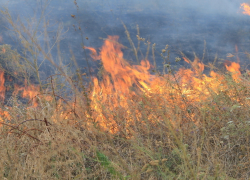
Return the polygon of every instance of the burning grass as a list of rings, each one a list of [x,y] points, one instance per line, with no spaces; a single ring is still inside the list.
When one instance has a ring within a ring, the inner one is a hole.
[[[80,95],[73,101],[60,97],[55,93],[38,93],[38,89],[30,89],[37,92],[33,96],[33,101],[28,106],[23,104],[15,98],[10,99],[8,105],[2,105],[1,146],[1,178],[18,179],[97,179],[165,179],[180,178],[184,179],[243,178],[248,178],[249,166],[249,86],[248,74],[241,74],[239,70],[239,64],[227,61],[225,66],[229,72],[224,74],[211,71],[210,76],[203,74],[204,66],[197,57],[192,61],[185,57],[182,58],[191,65],[191,69],[182,69],[172,74],[170,65],[166,66],[169,73],[161,76],[153,75],[148,72],[150,65],[147,60],[143,60],[140,65],[130,65],[123,57],[120,44],[116,43],[119,37],[110,37],[105,42],[99,53],[91,47],[92,55],[95,60],[101,60],[104,68],[101,81],[94,77],[89,98],[90,105]]]
[[[104,41],[104,45],[98,51],[91,47],[82,47],[91,51],[93,60],[100,60],[103,65],[100,78],[91,77],[92,83],[88,86],[83,85],[85,75],[77,71],[78,80],[76,81],[57,65],[50,55],[44,52],[35,39],[26,32],[30,42],[21,39],[24,44],[38,49],[31,52],[39,51],[51,64],[55,65],[60,74],[71,87],[73,96],[69,97],[63,95],[54,75],[49,77],[46,82],[46,86],[28,85],[24,87],[16,86],[12,98],[8,99],[6,104],[2,104],[1,108],[0,165],[0,179],[7,179],[241,179],[248,179],[250,169],[249,140],[250,116],[249,91],[249,72],[241,74],[239,62],[224,61],[225,72],[211,70],[208,76],[204,72],[205,66],[196,55],[193,61],[182,55],[182,59],[189,65],[190,69],[183,68],[174,73],[170,64],[165,63],[164,67],[168,73],[150,74],[149,69],[153,67],[146,58],[138,64],[129,64],[123,57],[122,46],[118,41],[119,36],[110,36]],[[6,80],[2,77],[0,90],[4,97],[6,89],[3,85]],[[33,61],[33,66],[38,79],[39,75],[37,61]],[[27,104],[17,98],[19,94],[30,100]],[[162,55],[169,50],[167,45],[162,51]],[[7,53],[12,49],[5,48],[3,53]],[[17,34],[21,33],[16,26]],[[143,37],[138,39],[143,42]],[[175,59],[180,62],[180,57]]]

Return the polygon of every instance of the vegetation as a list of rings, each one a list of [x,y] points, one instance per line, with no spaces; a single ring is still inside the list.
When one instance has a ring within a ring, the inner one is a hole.
[[[31,31],[19,21],[15,22],[6,8],[2,13],[23,45],[23,54],[19,54],[8,45],[0,46],[0,50],[5,49],[0,56],[3,69],[28,76],[36,76],[36,88],[28,88],[35,85],[27,85],[25,89],[33,93],[28,103],[20,102],[16,93],[1,107],[0,160],[0,179],[7,179],[174,179],[248,179],[250,168],[250,122],[249,71],[243,74],[230,63],[225,66],[229,72],[214,72],[216,61],[210,66],[211,70],[210,77],[203,74],[204,66],[196,56],[193,62],[182,54],[183,59],[190,64],[191,69],[184,69],[174,72],[169,61],[168,45],[160,52],[164,62],[164,69],[162,74],[154,67],[155,76],[148,72],[150,66],[146,60],[139,63],[138,56],[140,42],[144,43],[145,39],[140,37],[138,27],[138,49],[134,45],[127,30],[126,34],[135,54],[137,65],[131,65],[122,58],[122,46],[118,41],[118,37],[109,37],[105,40],[100,54],[92,48],[83,46],[85,51],[92,50],[92,59],[101,60],[102,67],[99,72],[100,78],[88,77],[79,70],[77,63],[72,54],[72,69],[63,66],[63,61],[60,55],[60,32],[52,47],[48,41],[43,49],[37,38],[37,28],[41,22],[45,30],[41,35],[48,39],[46,21],[41,18],[37,26]],[[46,61],[55,68],[55,74],[48,77],[45,82],[41,78],[41,64]],[[58,63],[51,54],[51,49],[56,44],[58,49]],[[148,48],[147,57],[151,47],[149,42],[145,44]],[[45,59],[41,63],[38,59],[39,55]],[[155,54],[155,45],[152,45],[152,53]],[[10,62],[4,58],[12,59],[14,63],[3,63]],[[176,58],[176,64],[182,59]],[[5,56],[6,52],[13,56]]]

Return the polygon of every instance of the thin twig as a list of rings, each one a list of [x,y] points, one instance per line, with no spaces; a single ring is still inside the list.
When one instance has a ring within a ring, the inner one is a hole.
[[[28,119],[30,120],[26,120],[20,123],[15,127],[17,127],[26,122],[31,121],[37,121],[46,122],[44,120],[34,119]],[[51,126],[52,124],[48,122]]]
[[[14,126],[1,122],[0,123],[0,124],[5,125],[12,128],[12,129],[10,130],[15,129],[21,132],[34,139],[40,142],[42,141],[37,138],[19,129],[17,129],[19,128]]]

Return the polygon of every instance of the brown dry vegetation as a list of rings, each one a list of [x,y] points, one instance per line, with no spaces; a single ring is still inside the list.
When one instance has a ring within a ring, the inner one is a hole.
[[[40,47],[35,32],[31,32],[20,23],[16,24],[6,9],[2,14],[12,26],[13,30],[18,36],[26,51],[32,55],[33,61],[28,61],[25,57],[13,59],[19,63],[13,63],[16,70],[20,65],[20,72],[26,76],[31,68],[40,86],[40,90],[32,100],[26,104],[19,101],[16,93],[2,108],[0,142],[0,179],[249,179],[250,174],[250,140],[250,106],[249,77],[248,73],[240,75],[236,81],[230,73],[216,73],[223,77],[223,81],[214,78],[214,82],[220,82],[220,89],[213,87],[201,74],[201,69],[193,67],[193,76],[203,82],[202,91],[198,90],[195,83],[191,80],[188,86],[182,86],[179,75],[172,72],[170,64],[164,59],[165,67],[168,75],[153,76],[161,83],[161,88],[149,85],[152,91],[146,91],[142,84],[130,86],[128,92],[124,90],[123,96],[117,95],[111,82],[111,89],[107,88],[107,80],[113,76],[104,66],[100,72],[104,81],[102,85],[100,79],[98,86],[84,84],[86,77],[79,72],[71,75],[66,69],[55,62],[50,54]],[[40,80],[40,66],[37,59],[39,53],[56,68],[58,73],[72,90],[72,98],[63,96],[64,86],[53,76],[49,77],[45,83]],[[127,36],[134,50],[136,59],[138,50],[134,46],[129,34],[126,29]],[[137,69],[146,68],[146,64],[136,67]],[[168,50],[167,46],[162,52],[162,57]],[[138,41],[144,41],[144,39],[138,35]],[[120,44],[114,42],[113,46],[117,48]],[[7,51],[11,50],[10,46],[5,46]],[[48,37],[45,27],[44,37]],[[29,71],[23,67],[24,62],[26,68],[30,66]],[[133,67],[125,63],[125,67]],[[59,38],[54,43],[60,43]],[[72,58],[76,66],[77,62]],[[78,77],[77,81],[72,79]],[[112,38],[107,41],[112,42]],[[48,44],[46,49],[50,49]],[[114,83],[115,79],[110,80]]]

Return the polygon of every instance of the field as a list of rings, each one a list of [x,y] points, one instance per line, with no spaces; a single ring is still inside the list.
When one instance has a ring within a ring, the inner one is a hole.
[[[197,57],[195,53],[192,59],[188,58],[184,53],[180,52],[180,56],[174,59],[175,63],[185,62],[186,66],[176,70],[170,62],[170,51],[168,45],[159,52],[163,63],[161,70],[157,68],[155,57],[155,44],[148,42],[141,36],[137,26],[137,43],[133,42],[129,32],[124,23],[124,34],[132,47],[126,47],[120,43],[118,36],[107,36],[103,41],[103,45],[98,49],[82,45],[83,52],[92,58],[84,57],[88,65],[90,61],[97,61],[101,64],[95,75],[88,66],[83,73],[72,53],[70,65],[64,65],[60,52],[60,36],[62,32],[59,27],[55,41],[52,45],[46,41],[42,46],[38,38],[42,36],[45,40],[49,38],[46,20],[41,18],[36,27],[28,26],[20,21],[15,21],[8,10],[4,9],[1,13],[22,46],[22,55],[7,44],[0,45],[0,61],[1,65],[0,80],[1,117],[0,122],[0,179],[141,179],[250,179],[250,71],[241,69],[237,46],[235,52],[228,52],[228,60],[222,61],[215,57],[213,63],[203,64],[204,57]],[[122,53],[125,48],[130,48],[134,55],[134,62],[127,61]],[[55,72],[48,76],[41,69],[46,67],[45,60]],[[143,60],[139,59],[140,47],[146,44],[147,50]],[[57,48],[57,62],[53,57],[50,51],[53,47]],[[41,35],[37,29],[42,25],[44,30]],[[152,63],[147,60],[150,52],[153,58]],[[250,60],[250,53],[243,52],[248,57],[245,61]],[[45,59],[39,62],[40,57]]]

